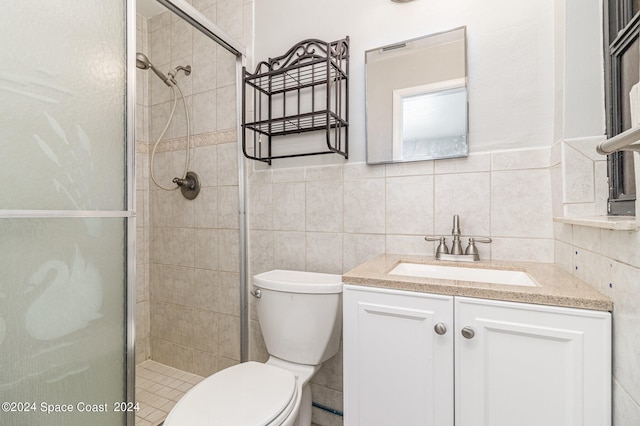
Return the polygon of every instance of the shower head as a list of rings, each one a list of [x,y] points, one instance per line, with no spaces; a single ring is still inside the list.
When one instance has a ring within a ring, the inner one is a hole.
[[[136,52],[136,64],[137,68],[142,69],[147,69],[149,68],[151,64],[147,56],[142,53],[138,52],[137,54]]]
[[[138,52],[136,55],[136,67],[144,70],[151,69],[167,86],[171,86],[170,78],[166,75],[159,71],[150,61],[147,56],[142,53]]]

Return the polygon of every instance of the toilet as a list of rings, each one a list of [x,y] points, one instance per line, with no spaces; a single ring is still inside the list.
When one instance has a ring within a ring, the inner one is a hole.
[[[340,275],[286,270],[274,270],[253,276],[253,294],[259,322],[269,356],[267,363],[246,362],[225,369],[205,379],[189,391],[173,408],[164,422],[164,426],[307,426],[311,424],[312,399],[309,381],[326,360],[334,356],[338,351],[342,326],[342,284]]]

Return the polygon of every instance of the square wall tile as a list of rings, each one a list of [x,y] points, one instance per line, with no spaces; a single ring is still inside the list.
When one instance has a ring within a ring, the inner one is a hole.
[[[215,131],[217,128],[217,94],[215,90],[208,90],[199,92],[193,95],[192,100],[193,107],[192,112],[192,126],[194,134],[201,134]]]
[[[218,311],[219,299],[219,275],[218,271],[202,269],[194,269],[194,308],[212,311]]]
[[[434,172],[434,165],[435,161],[420,161],[416,162],[394,163],[384,165],[385,171],[385,176],[389,177],[396,176],[425,175],[432,175]]]
[[[228,86],[218,88],[216,92],[216,125],[218,130],[236,129],[237,117],[235,108],[229,108],[229,105],[236,105],[236,89],[235,84]]]
[[[219,264],[218,266],[220,271],[235,272],[239,272],[239,230],[219,230],[219,249],[218,254]]]
[[[304,232],[285,232],[280,231],[274,232],[273,243],[273,269],[305,270],[306,260],[306,244]]]
[[[385,252],[385,236],[377,234],[344,234],[343,243],[343,270],[346,272],[374,257]]]
[[[274,231],[252,230],[249,234],[249,257],[251,270],[250,275],[251,276],[274,269]]]
[[[216,64],[217,44],[207,37],[198,31],[193,32],[193,65],[192,82],[192,93],[196,93],[205,92],[216,88]]]
[[[249,186],[248,203],[248,220],[250,229],[269,230],[273,229],[273,184],[254,184]]]
[[[549,148],[537,148],[533,149],[522,149],[506,151],[497,151],[491,153],[491,170],[512,170],[538,168],[545,168],[550,166],[550,158],[551,156]]]
[[[193,346],[195,349],[213,354],[217,354],[218,350],[219,329],[218,320],[218,313],[212,311],[197,309],[195,309],[194,314],[193,330],[194,342]]]
[[[238,185],[238,155],[237,150],[238,148],[236,142],[226,143],[217,145],[217,168],[218,174],[217,185]]]
[[[220,245],[219,240],[219,230],[213,229],[197,229],[194,236],[194,244],[195,248],[194,257],[194,267],[202,269],[216,270],[218,267],[218,253]],[[224,246],[221,247],[225,250]]]
[[[235,316],[220,314],[218,316],[218,354],[223,357],[238,361],[240,360],[240,318]]]
[[[200,192],[195,200],[191,200],[194,205],[194,226],[197,228],[213,228],[217,227],[218,207],[218,192],[215,187],[201,187]],[[236,210],[236,223],[238,220]]]
[[[636,424],[638,419],[640,419],[640,403],[633,399],[620,383],[614,378],[612,387],[613,401],[613,416],[616,425],[628,426],[632,426]]]
[[[372,179],[356,179],[344,181],[344,232],[355,233],[379,233],[381,234],[385,232],[385,179],[379,178]]]
[[[564,203],[576,203],[595,202],[594,171],[594,162],[589,158],[570,146],[565,144],[563,148],[564,159],[563,170],[563,182],[565,190],[564,199]]]
[[[325,181],[314,181],[306,183],[305,192],[305,201],[306,199],[305,212],[306,230],[313,232],[342,232],[343,210],[343,185],[341,181],[331,180]]]
[[[550,174],[549,169],[534,169],[530,170],[506,171],[493,172],[491,180],[491,235],[497,237],[542,238],[553,238],[553,228],[550,187]]]
[[[305,228],[305,182],[293,182],[291,183],[277,183],[273,184],[273,229],[284,231],[303,231]]]
[[[234,229],[239,229],[239,191],[237,186],[218,186],[218,200],[217,225],[219,228]]]
[[[554,263],[554,241],[552,238],[546,239],[522,238],[492,238],[492,243],[479,245],[478,246],[481,258],[487,258],[486,251],[490,249],[491,260],[521,261],[528,262]]]
[[[468,157],[448,159],[446,159],[435,161],[435,174],[442,174],[453,173],[456,174],[461,173],[478,172],[489,171],[491,166],[491,153],[471,153]]]
[[[453,223],[453,215],[458,214],[460,219],[460,226],[463,236],[490,236],[490,212],[491,198],[490,193],[491,183],[490,172],[470,173],[435,175],[435,200],[434,204],[435,214],[435,227],[432,234],[450,236]]]
[[[342,234],[336,233],[316,233],[306,232],[306,245],[305,249],[306,257],[306,271],[338,274],[342,274],[342,254],[343,250],[342,243]]]
[[[435,252],[435,248],[434,243],[425,241],[424,235],[411,236],[407,235],[401,235],[385,234],[385,252],[388,253],[399,254],[418,255],[433,256]]]
[[[394,177],[387,178],[385,187],[386,193],[386,212],[385,216],[386,222],[385,232],[393,234],[429,234],[433,232],[434,210],[438,210],[434,204],[434,177],[430,175]]]

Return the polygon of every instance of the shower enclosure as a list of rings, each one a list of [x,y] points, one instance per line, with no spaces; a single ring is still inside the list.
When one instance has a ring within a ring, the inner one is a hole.
[[[136,254],[145,243],[136,227],[137,208],[144,204],[136,198],[134,120],[136,65],[136,13],[134,0],[26,0],[4,4],[0,28],[2,59],[0,66],[0,175],[5,183],[0,193],[0,366],[0,425],[134,425],[134,358],[136,282]],[[228,223],[235,221],[234,229],[220,231],[220,245],[227,237],[240,257],[231,262],[237,266],[239,297],[240,360],[247,360],[246,271],[244,213],[244,163],[237,164],[237,182],[218,193],[228,195],[234,187],[238,197],[238,210],[225,212]],[[158,0],[190,26],[232,54],[237,76],[242,65],[242,48],[184,0]],[[239,157],[227,147],[219,150],[218,161]],[[231,139],[237,128],[223,135]],[[236,80],[229,93],[240,87]]]
[[[0,116],[1,176],[4,184],[0,194],[0,389],[1,425],[121,425],[132,418],[133,389],[132,384],[133,339],[132,302],[134,298],[135,198],[133,184],[133,100],[135,12],[134,2],[118,0],[26,0],[3,4],[0,33],[2,39],[0,71]]]

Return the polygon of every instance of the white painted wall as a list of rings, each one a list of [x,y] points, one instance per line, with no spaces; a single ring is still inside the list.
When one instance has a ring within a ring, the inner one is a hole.
[[[562,72],[563,108],[563,116],[562,123],[556,122],[556,128],[561,130],[561,135],[564,140],[571,139],[602,136],[606,130],[603,75],[604,71],[603,50],[603,36],[602,31],[593,30],[601,28],[603,19],[602,8],[602,0],[559,0],[555,2],[564,7],[561,24],[565,29],[556,33],[557,39],[563,43],[563,55],[557,59],[556,70]]]
[[[364,52],[369,49],[399,41],[467,25],[470,116],[470,152],[550,146],[553,142],[554,96],[554,0],[488,0],[472,2],[461,0],[417,0],[405,4],[394,3],[388,0],[255,0],[255,57],[257,61],[284,54],[293,44],[308,38],[334,40],[349,35],[351,39],[350,88],[350,162],[365,162],[365,115]],[[342,162],[339,156],[329,156],[337,163]],[[311,161],[305,158],[305,166]]]

